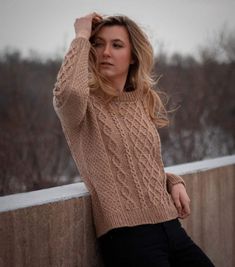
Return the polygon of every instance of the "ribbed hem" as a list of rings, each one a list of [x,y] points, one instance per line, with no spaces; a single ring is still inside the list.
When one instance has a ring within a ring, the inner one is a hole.
[[[117,213],[111,214],[106,215],[104,219],[100,217],[95,220],[96,232],[97,237],[99,237],[107,232],[112,229],[122,227],[129,226],[133,226],[145,224],[153,224],[171,220],[177,218],[178,214],[176,209],[173,203],[167,207],[163,206],[155,207],[156,206],[146,209],[136,209],[136,210]]]
[[[167,181],[167,183],[168,187],[172,187],[170,186],[180,183],[182,183],[185,187],[186,185],[183,179],[181,179],[183,178],[179,176],[172,173],[166,173]]]

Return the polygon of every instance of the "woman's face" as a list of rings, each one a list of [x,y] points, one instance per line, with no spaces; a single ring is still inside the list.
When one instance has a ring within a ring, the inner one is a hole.
[[[131,51],[131,45],[128,34],[127,29],[123,26],[116,25],[112,26],[105,26],[100,29],[95,38],[95,44],[94,46],[97,54],[97,58],[99,70],[103,76],[112,82],[121,84],[125,84],[129,68],[129,66],[132,62]]]

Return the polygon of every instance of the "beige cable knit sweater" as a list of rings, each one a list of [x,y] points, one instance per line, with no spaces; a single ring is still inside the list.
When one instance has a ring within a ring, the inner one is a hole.
[[[139,90],[128,92],[122,92],[121,95],[112,100],[108,105],[104,103],[102,96],[96,93],[90,92],[88,85],[88,59],[90,47],[90,42],[84,38],[74,38],[66,55],[59,71],[53,92],[54,96],[53,101],[55,110],[61,122],[62,127],[73,157],[81,175],[91,195],[94,219],[97,237],[102,235],[111,229],[117,227],[156,223],[173,219],[177,217],[177,211],[167,190],[168,186],[178,183],[184,183],[181,177],[169,173],[165,173],[161,155],[161,146],[158,132],[156,127],[150,118],[146,109],[143,93]]]

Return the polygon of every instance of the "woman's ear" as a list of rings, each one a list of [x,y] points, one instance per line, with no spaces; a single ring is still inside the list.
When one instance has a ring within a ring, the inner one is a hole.
[[[130,64],[132,65],[136,63],[138,61],[134,53],[132,52],[131,56],[131,60]]]

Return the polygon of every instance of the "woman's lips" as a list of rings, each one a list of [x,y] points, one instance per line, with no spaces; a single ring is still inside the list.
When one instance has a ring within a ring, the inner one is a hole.
[[[103,66],[112,66],[114,65],[108,62],[101,62],[100,65]]]

